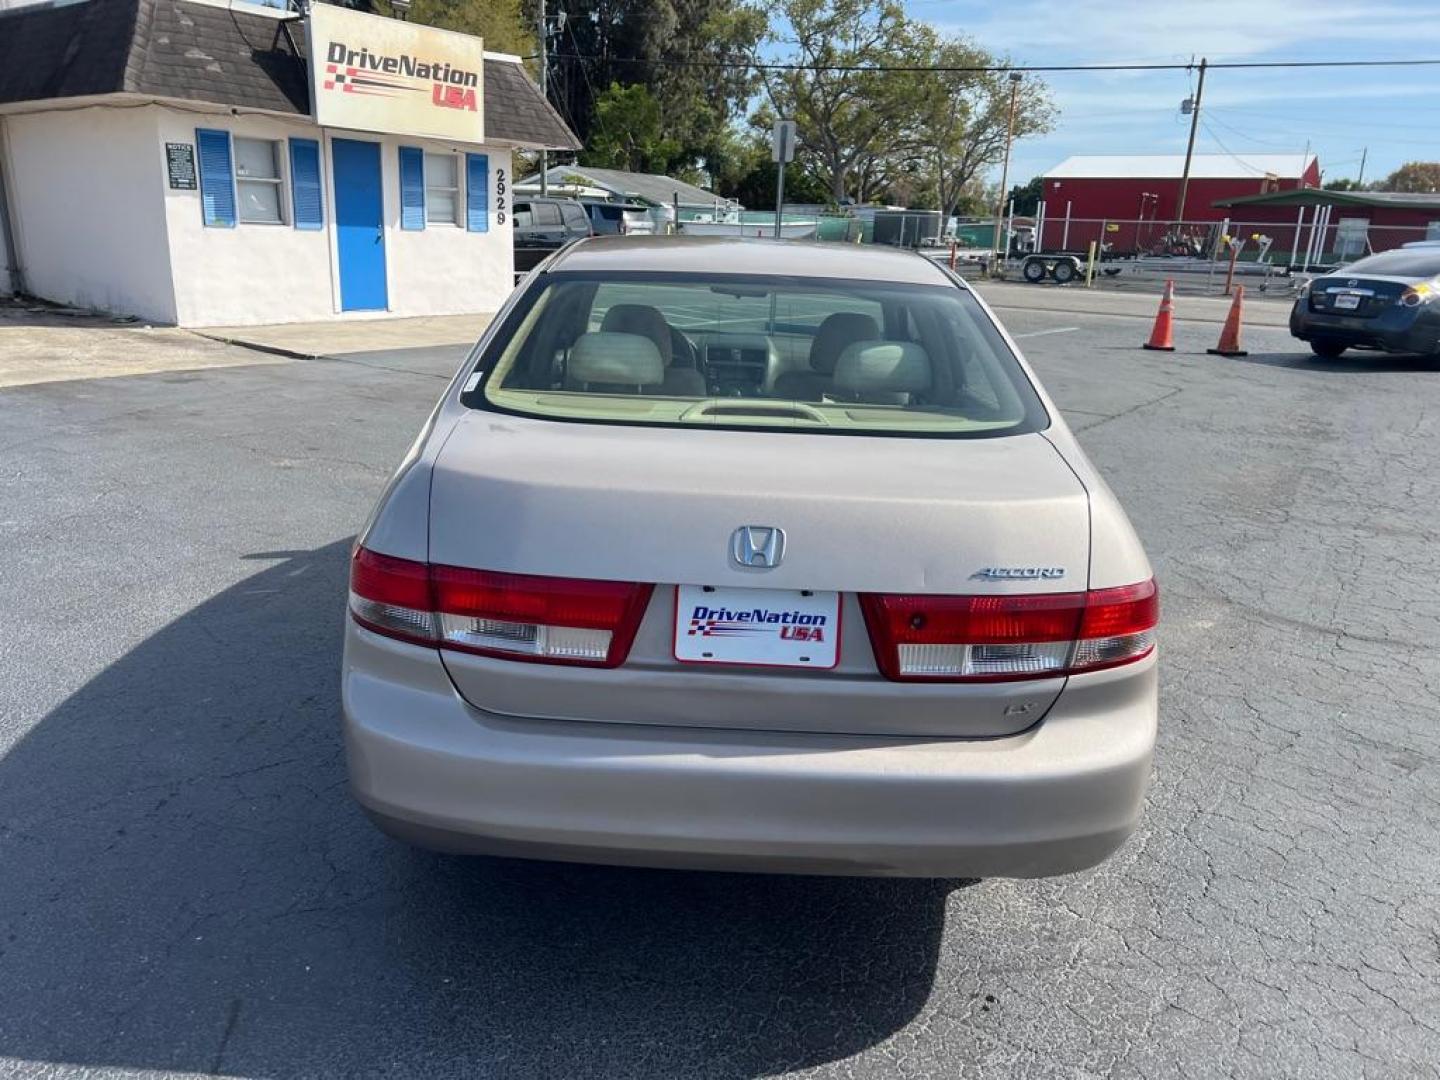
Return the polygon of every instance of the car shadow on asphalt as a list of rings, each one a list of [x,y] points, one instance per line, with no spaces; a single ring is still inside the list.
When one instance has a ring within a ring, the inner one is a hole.
[[[758,1077],[844,1058],[882,1041],[912,1020],[930,995],[951,883],[663,872],[440,856],[410,850],[376,833],[348,798],[339,733],[338,674],[348,542],[312,551],[265,555],[271,565],[200,605],[138,645],[58,706],[0,761],[0,987],[0,1059],[280,1077],[381,1074],[493,1076]]]
[[[1432,356],[1387,354],[1376,352],[1348,352],[1335,359],[1320,358],[1307,350],[1283,353],[1252,353],[1246,356],[1230,358],[1237,362],[1318,374],[1400,373],[1440,372],[1440,357]]]

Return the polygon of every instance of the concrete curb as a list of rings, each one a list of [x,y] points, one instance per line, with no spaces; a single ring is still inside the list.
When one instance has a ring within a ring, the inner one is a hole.
[[[304,352],[256,342],[241,338],[216,335],[192,329],[194,335],[218,343],[291,359],[302,360],[334,359],[327,354]]]

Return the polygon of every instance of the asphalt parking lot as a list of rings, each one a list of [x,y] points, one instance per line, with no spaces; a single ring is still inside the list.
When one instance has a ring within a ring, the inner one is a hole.
[[[1219,327],[1181,323],[1174,355],[1140,351],[1149,324],[1134,318],[1006,308],[1001,313],[1132,516],[1163,583],[1162,727],[1152,790],[1141,832],[1105,866],[1055,881],[918,882],[687,874],[444,857],[410,852],[376,834],[347,799],[338,729],[337,675],[348,543],[459,357],[447,348],[37,384],[0,390],[0,1076],[55,1077],[139,1075],[522,1077],[1408,1077],[1440,1075],[1440,584],[1440,363],[1396,357],[1313,362],[1282,329],[1251,329],[1246,359],[1204,356]]]

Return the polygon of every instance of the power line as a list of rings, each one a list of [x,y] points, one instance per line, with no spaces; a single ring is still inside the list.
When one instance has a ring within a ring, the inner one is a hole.
[[[1289,126],[1303,122],[1307,128],[1338,129],[1335,122],[1314,114],[1311,106],[1307,104],[1298,104],[1293,106],[1283,106],[1282,111],[1227,105],[1218,107],[1228,116],[1240,114],[1239,119],[1269,121],[1274,125]],[[1352,118],[1352,123],[1348,124],[1342,119],[1338,127],[1352,127],[1362,129],[1367,132],[1378,128],[1411,131],[1417,130],[1415,122],[1397,123],[1371,120],[1367,118]],[[1310,109],[1309,115],[1288,115],[1286,111],[1303,114]]]
[[[557,54],[551,56],[578,61],[603,61],[613,64],[775,71],[842,72],[865,73],[960,73],[1164,71],[1192,71],[1198,69],[1198,63],[1034,65],[1003,64],[983,65],[837,65],[679,59],[659,57],[602,57],[582,53]],[[1440,59],[1415,59],[1407,60],[1236,61],[1208,64],[1211,69],[1282,69],[1440,66]]]
[[[1235,161],[1237,165],[1256,176],[1266,176],[1266,171],[1251,164],[1244,158],[1230,150],[1220,139],[1206,119],[1199,119],[1199,125],[1215,143],[1223,153]]]
[[[1281,143],[1265,139],[1258,139],[1225,122],[1222,118],[1216,115],[1216,110],[1212,108],[1208,112],[1207,122],[1220,125],[1228,132],[1235,136],[1260,146],[1286,150],[1292,149],[1293,144],[1288,142]],[[1210,130],[1207,123],[1207,131]]]

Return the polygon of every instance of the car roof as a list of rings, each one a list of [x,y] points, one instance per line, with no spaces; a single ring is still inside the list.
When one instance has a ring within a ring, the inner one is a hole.
[[[549,265],[549,271],[614,272],[618,271],[729,274],[759,274],[827,279],[858,279],[908,284],[945,285],[956,282],[933,261],[908,250],[884,247],[737,237],[607,236],[582,240],[563,249]]]

